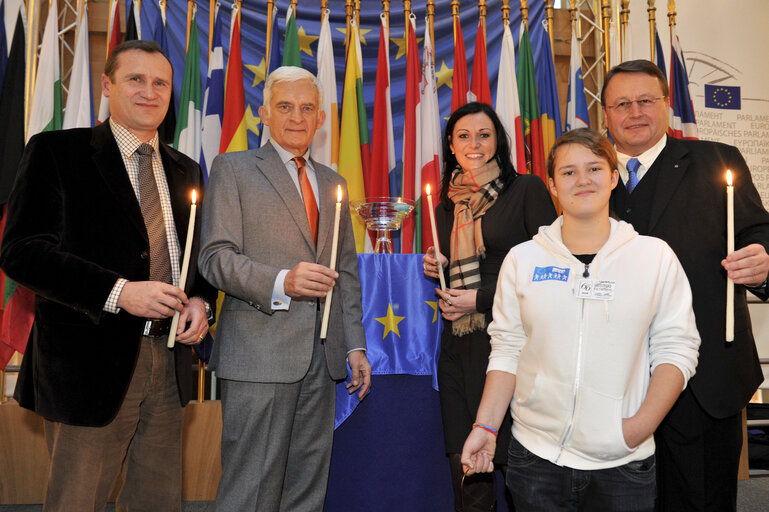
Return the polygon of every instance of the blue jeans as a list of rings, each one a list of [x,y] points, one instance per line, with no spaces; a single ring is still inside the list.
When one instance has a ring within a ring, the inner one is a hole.
[[[513,438],[508,451],[508,463],[506,483],[513,497],[516,512],[594,511],[607,512],[653,512],[656,491],[654,454],[645,460],[631,462],[618,467],[600,470],[578,470],[556,465],[533,454]]]

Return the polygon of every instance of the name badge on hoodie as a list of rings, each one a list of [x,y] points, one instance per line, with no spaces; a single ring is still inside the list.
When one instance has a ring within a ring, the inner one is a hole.
[[[553,266],[546,267],[535,267],[532,279],[532,282],[555,280],[556,281],[567,282],[569,278],[570,269]]]
[[[600,300],[614,300],[614,290],[616,285],[615,281],[605,280],[596,281],[591,279],[579,279],[578,286],[576,292],[577,298]]]

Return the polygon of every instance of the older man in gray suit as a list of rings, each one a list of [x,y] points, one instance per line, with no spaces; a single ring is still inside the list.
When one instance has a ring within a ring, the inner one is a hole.
[[[370,387],[371,369],[366,357],[356,253],[346,192],[339,236],[338,272],[329,268],[337,185],[346,190],[346,181],[335,172],[309,158],[309,147],[316,130],[325,118],[319,81],[309,72],[297,67],[281,67],[271,73],[264,89],[264,105],[259,110],[262,121],[271,129],[271,140],[260,149],[221,155],[213,163],[203,214],[200,271],[214,285],[225,292],[211,365],[221,379],[223,416],[222,451],[222,474],[216,500],[216,511],[321,511],[324,503],[333,436],[335,381],[347,377],[347,360],[353,373],[347,389],[362,399]],[[335,288],[327,339],[319,339],[323,301],[329,289]]]

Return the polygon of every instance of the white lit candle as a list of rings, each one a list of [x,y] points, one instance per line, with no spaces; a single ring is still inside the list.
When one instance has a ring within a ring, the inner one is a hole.
[[[186,239],[180,276],[179,287],[184,290],[188,272],[191,252],[192,241],[194,234],[195,219],[197,207],[196,200],[196,192],[193,188],[192,195],[192,201]],[[167,348],[173,348],[175,344],[176,331],[178,327],[180,313],[176,311],[173,317],[167,343]]]
[[[727,256],[734,251],[734,190],[731,171],[727,170],[726,178],[727,182]],[[726,341],[731,343],[734,339],[734,284],[733,280],[727,277],[726,308]]]
[[[335,208],[335,216],[333,232],[332,244],[330,262],[330,269],[335,270],[336,261],[341,208],[342,200],[342,193],[341,186],[338,186],[336,207]],[[330,309],[333,292],[333,287],[327,293],[325,302],[320,335],[320,339],[326,339],[327,335],[328,324],[330,313]]]
[[[426,186],[426,192],[433,240],[433,244],[435,251],[436,258],[438,262],[438,270],[440,285],[442,291],[446,291],[446,284],[440,257],[440,249],[434,211],[431,194],[431,189],[429,183]]]

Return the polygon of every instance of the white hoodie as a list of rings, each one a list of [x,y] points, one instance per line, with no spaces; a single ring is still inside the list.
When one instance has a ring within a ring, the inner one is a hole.
[[[636,414],[648,389],[651,374],[659,364],[670,363],[681,369],[685,384],[695,371],[700,341],[694,318],[690,286],[676,255],[663,240],[639,235],[630,224],[611,220],[611,235],[589,266],[589,277],[584,279],[585,266],[564,246],[561,237],[562,216],[550,226],[542,226],[533,240],[517,245],[507,254],[500,271],[493,308],[493,321],[487,329],[492,341],[488,371],[497,370],[516,374],[516,388],[511,406],[514,436],[529,451],[558,465],[583,470],[610,468],[649,457],[655,451],[653,435],[631,450],[624,441],[621,421]],[[577,297],[587,285],[596,291],[589,299]]]

